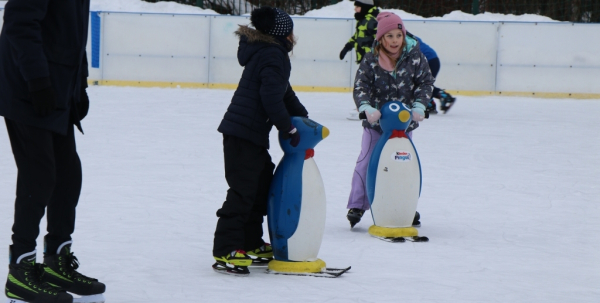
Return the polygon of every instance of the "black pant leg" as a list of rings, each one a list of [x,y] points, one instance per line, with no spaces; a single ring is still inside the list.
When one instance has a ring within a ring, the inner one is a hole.
[[[245,243],[245,229],[252,212],[255,206],[255,202],[261,191],[261,180],[265,181],[265,166],[271,163],[271,158],[266,148],[237,137],[224,135],[223,143],[224,145],[225,175],[229,188],[226,199],[221,209],[217,211],[218,220],[214,239],[213,256],[222,256],[236,249],[243,249]],[[256,205],[260,212],[267,213],[260,210],[260,205]],[[256,220],[256,214],[251,217]],[[254,221],[251,225],[257,226]],[[262,225],[260,225],[261,233],[262,235]]]
[[[60,244],[70,240],[75,227],[76,208],[80,195],[82,183],[82,171],[80,159],[77,153],[74,132],[74,126],[70,124],[66,137],[55,133],[54,138],[54,151],[56,167],[56,182],[55,189],[47,207],[47,229],[48,233],[45,237],[46,245],[46,252],[50,254],[55,254]]]
[[[36,239],[39,234],[39,223],[44,214],[46,207],[52,196],[56,182],[56,165],[54,156],[53,133],[50,131],[18,123],[9,119],[5,119],[7,129],[18,172],[14,219],[12,241],[12,253],[16,256],[33,251],[36,246]]]
[[[272,162],[270,156],[269,157],[268,161],[265,161],[264,166],[259,179],[258,189],[253,208],[251,211],[245,226],[245,237],[244,250],[250,251],[260,247],[264,244],[263,235],[263,227],[264,218],[267,214],[268,201],[270,186],[273,178],[273,174],[275,166]]]

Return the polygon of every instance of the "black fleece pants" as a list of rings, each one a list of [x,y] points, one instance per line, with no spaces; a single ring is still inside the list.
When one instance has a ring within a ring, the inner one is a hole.
[[[75,227],[75,209],[78,203],[82,182],[82,172],[80,159],[76,151],[74,132],[74,126],[70,125],[66,136],[47,130],[23,124],[5,118],[6,125],[18,172],[14,219],[11,252],[11,263],[15,261],[20,255],[33,251],[36,247],[36,239],[40,233],[39,224],[47,209],[47,220],[46,251],[50,254],[55,254],[59,245],[70,240]]]
[[[219,257],[223,256],[234,250],[240,249],[248,251],[258,248],[264,244],[262,226],[264,217],[267,213],[268,195],[275,167],[266,148],[255,144],[247,140],[232,136],[224,135],[223,141],[224,151],[225,177],[229,186],[227,193],[226,200],[223,204],[222,208],[217,211],[218,220],[215,233],[213,251],[213,255]]]

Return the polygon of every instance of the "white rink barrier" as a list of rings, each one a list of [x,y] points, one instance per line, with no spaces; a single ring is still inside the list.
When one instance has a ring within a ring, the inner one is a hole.
[[[600,30],[600,24],[576,24],[565,22],[490,22],[415,20],[404,20],[408,31],[420,37],[438,53],[442,65],[435,85],[459,95],[522,95],[552,97],[600,98],[600,55],[600,40],[592,39]],[[91,12],[88,59],[90,63],[90,82],[99,85],[178,87],[236,88],[242,69],[237,60],[238,37],[233,34],[240,24],[250,24],[247,16],[201,15],[107,12]],[[291,56],[292,64],[291,82],[296,91],[328,91],[351,92],[357,67],[354,51],[348,53],[344,60],[339,60],[339,53],[354,31],[355,19],[293,17],[295,34],[299,40]]]

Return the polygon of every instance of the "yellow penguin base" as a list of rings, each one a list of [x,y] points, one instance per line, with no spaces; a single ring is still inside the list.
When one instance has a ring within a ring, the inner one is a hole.
[[[368,233],[374,236],[379,237],[389,238],[402,237],[409,237],[418,236],[418,232],[416,228],[412,227],[383,227],[374,225],[369,228]]]
[[[323,271],[326,267],[326,263],[320,259],[315,260],[317,261],[301,261],[303,262],[285,261],[273,260],[268,263],[268,269],[275,272],[282,273],[318,273]]]

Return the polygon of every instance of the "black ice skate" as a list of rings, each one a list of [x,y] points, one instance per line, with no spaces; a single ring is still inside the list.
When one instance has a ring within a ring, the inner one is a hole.
[[[440,90],[440,96],[441,104],[440,108],[445,115],[453,105],[455,103],[456,99],[449,94],[442,90],[441,92]]]
[[[213,269],[217,272],[225,274],[240,276],[248,276],[250,272],[248,268],[253,262],[252,258],[247,255],[245,251],[241,250],[235,250],[230,253],[224,256],[220,257],[214,256],[216,263],[212,265]]]
[[[425,113],[425,118],[428,118],[429,116],[430,115],[434,115],[438,113],[436,104],[434,100],[432,99],[426,108]]]
[[[59,288],[53,286],[43,281],[43,277],[45,276],[44,265],[35,262],[36,258],[36,253],[35,251],[18,256],[16,260],[12,260],[13,257],[11,249],[9,249],[9,270],[7,282],[5,288],[5,293],[10,303],[23,303],[27,302],[32,303],[42,302],[46,303],[69,303],[73,302],[73,297],[65,291]]]
[[[412,225],[414,227],[420,227],[421,225],[420,219],[420,215],[419,212],[416,212],[414,218]]]
[[[360,209],[356,208],[353,208],[348,211],[347,218],[349,220],[351,227],[352,228],[360,221],[365,211],[365,210]]]
[[[78,260],[71,251],[71,240],[61,244],[58,248],[55,254],[50,254],[46,252],[44,258],[45,270],[44,281],[60,287],[73,294],[80,296],[73,299],[73,303],[104,303],[104,299],[105,285],[96,279],[85,276],[76,271],[79,266]]]

